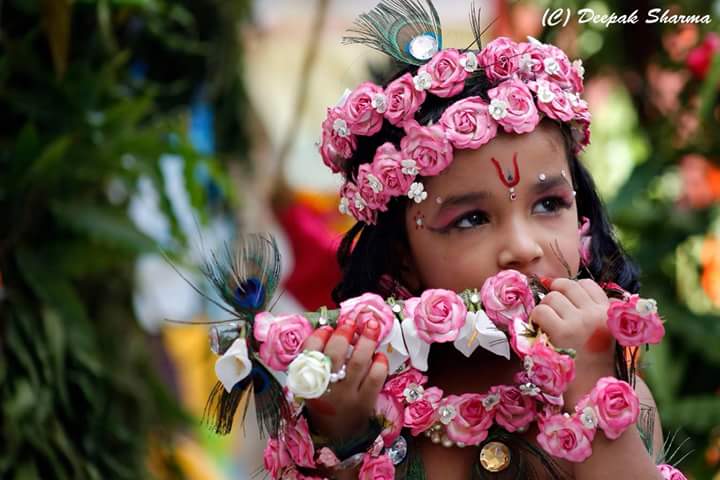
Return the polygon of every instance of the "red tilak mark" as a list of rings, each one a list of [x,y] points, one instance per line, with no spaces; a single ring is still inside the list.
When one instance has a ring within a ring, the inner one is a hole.
[[[598,353],[607,351],[612,345],[612,337],[609,331],[603,327],[597,327],[593,333],[588,339],[585,345],[585,348],[592,353]]]
[[[517,151],[513,155],[513,174],[507,179],[498,161],[493,157],[491,159],[496,168],[499,177],[501,181],[506,187],[511,188],[515,186],[519,183],[520,179],[520,175],[518,166],[517,161]]]
[[[324,400],[318,399],[307,399],[306,402],[312,410],[316,411],[315,412],[325,416],[334,416],[337,412],[334,406],[329,402]]]

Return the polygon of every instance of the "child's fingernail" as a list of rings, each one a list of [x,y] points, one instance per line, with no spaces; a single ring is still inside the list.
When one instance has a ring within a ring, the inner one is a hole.
[[[329,338],[333,332],[334,331],[332,327],[327,326],[319,329],[314,332],[313,335],[324,343],[326,343]]]
[[[540,275],[539,280],[545,289],[550,290],[551,285],[553,281],[553,279],[549,277],[541,276]]]
[[[380,330],[380,324],[375,320],[371,320],[366,323],[363,333],[364,336],[372,340],[376,340],[379,338]]]
[[[344,337],[348,343],[351,343],[354,335],[354,325],[345,324],[339,328],[335,332],[335,334]]]
[[[373,362],[382,363],[387,367],[389,365],[387,357],[384,353],[380,352],[376,352],[374,355]]]

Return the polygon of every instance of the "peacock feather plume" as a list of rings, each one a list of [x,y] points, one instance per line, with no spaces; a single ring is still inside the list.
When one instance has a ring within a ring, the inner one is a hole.
[[[401,62],[416,65],[421,65],[431,58],[433,53],[439,51],[442,47],[442,34],[439,16],[430,0],[382,0],[370,11],[359,16],[355,21],[353,27],[348,30],[351,35],[343,37],[343,44],[362,44],[386,54]]]

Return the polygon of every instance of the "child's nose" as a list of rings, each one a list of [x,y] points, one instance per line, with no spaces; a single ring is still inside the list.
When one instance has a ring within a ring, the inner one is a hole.
[[[498,261],[500,269],[509,269],[522,270],[526,267],[536,262],[543,254],[543,250],[540,244],[531,233],[531,232],[521,226],[515,226],[511,228],[500,242],[500,248],[498,256]]]

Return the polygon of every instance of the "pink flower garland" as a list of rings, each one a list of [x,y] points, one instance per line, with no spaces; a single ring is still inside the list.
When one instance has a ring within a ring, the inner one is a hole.
[[[422,184],[415,177],[437,175],[449,167],[454,157],[454,149],[476,149],[494,139],[500,126],[504,131],[520,134],[534,130],[544,116],[571,125],[576,153],[589,144],[590,115],[585,101],[578,96],[583,90],[583,71],[581,62],[571,63],[563,51],[556,47],[538,42],[517,43],[506,37],[499,37],[477,53],[449,48],[438,52],[413,75],[406,73],[392,81],[384,88],[366,81],[343,98],[337,106],[330,108],[322,127],[322,136],[319,149],[324,163],[335,173],[344,171],[346,161],[351,158],[357,148],[357,136],[372,136],[381,130],[384,120],[404,130],[399,152],[390,143],[378,147],[371,162],[362,165],[355,178],[348,178],[340,192],[341,198],[340,211],[368,224],[376,223],[378,212],[386,211],[388,202],[395,197],[407,195],[418,203],[424,199]],[[438,123],[431,126],[421,126],[414,118],[429,94],[449,99],[462,91],[469,75],[479,69],[483,69],[486,77],[495,85],[488,90],[489,102],[477,96],[460,99],[446,109]]]
[[[527,277],[510,269],[487,279],[480,292],[470,291],[460,295],[448,290],[432,289],[402,302],[394,300],[387,302],[380,296],[370,293],[343,302],[337,314],[336,326],[353,320],[358,326],[375,319],[381,326],[381,339],[397,329],[398,316],[404,324],[410,322],[416,335],[427,344],[457,340],[469,312],[482,308],[497,327],[510,332],[510,345],[523,363],[523,370],[515,375],[516,385],[494,385],[485,394],[473,393],[446,396],[441,389],[427,385],[428,379],[420,370],[407,365],[401,372],[389,376],[377,401],[376,414],[384,428],[363,459],[359,478],[393,478],[394,467],[386,452],[405,428],[413,435],[425,434],[440,444],[477,445],[485,441],[493,425],[498,424],[509,432],[524,431],[536,420],[539,428],[537,439],[540,446],[552,456],[580,463],[592,454],[591,444],[599,428],[608,439],[615,439],[636,422],[639,414],[639,401],[630,384],[612,377],[600,378],[593,389],[578,402],[572,413],[563,413],[563,393],[575,376],[574,361],[567,353],[555,349],[543,333],[529,328],[527,317],[534,305],[532,292]],[[265,467],[273,478],[321,478],[302,476],[297,469],[335,468],[340,461],[329,448],[315,448],[299,404],[288,391],[293,416],[283,421],[283,427],[278,437],[269,439],[263,458]],[[298,359],[297,344],[314,329],[303,315],[272,316],[268,312],[256,316],[254,334],[260,345],[260,358],[274,369],[284,371],[294,355]],[[627,294],[624,300],[612,302],[608,312],[608,327],[621,344],[632,346],[658,341],[665,332],[654,301]],[[666,478],[679,479],[680,472],[672,471]],[[660,468],[664,475],[673,467],[665,466]]]

